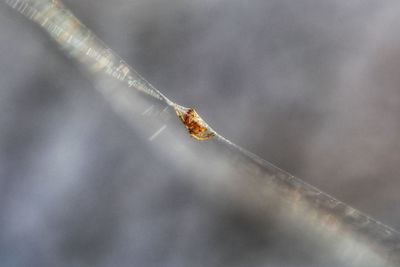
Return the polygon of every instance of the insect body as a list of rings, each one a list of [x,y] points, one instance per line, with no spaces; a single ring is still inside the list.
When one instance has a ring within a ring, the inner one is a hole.
[[[187,129],[190,135],[197,140],[201,141],[208,140],[215,136],[215,134],[209,127],[201,118],[193,108],[184,108],[180,106],[176,105],[175,110],[177,115],[180,119]]]

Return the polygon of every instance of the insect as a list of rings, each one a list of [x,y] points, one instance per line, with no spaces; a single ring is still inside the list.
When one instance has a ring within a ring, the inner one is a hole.
[[[180,106],[176,105],[175,110],[177,115],[180,119],[187,129],[190,135],[197,140],[202,141],[208,140],[215,136],[215,134],[197,113],[193,108],[184,108]]]

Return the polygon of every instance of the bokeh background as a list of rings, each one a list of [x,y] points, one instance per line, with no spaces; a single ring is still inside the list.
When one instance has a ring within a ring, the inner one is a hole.
[[[232,0],[95,0],[64,0],[66,5],[109,46],[171,99],[186,106],[195,106],[211,125],[229,139],[358,209],[400,230],[400,146],[398,141],[400,136],[400,38],[398,34],[400,19],[400,3],[396,1],[349,0],[345,1],[291,0],[246,1]],[[182,182],[182,178],[190,174],[178,170],[144,142],[140,135],[115,113],[71,61],[62,54],[40,29],[0,2],[0,266],[300,266],[276,252],[272,261],[261,248],[274,245],[257,231],[257,227],[232,207],[218,206],[192,184]]]

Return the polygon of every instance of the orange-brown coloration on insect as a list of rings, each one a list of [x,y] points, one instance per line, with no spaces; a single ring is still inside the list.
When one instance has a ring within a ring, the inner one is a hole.
[[[216,135],[212,132],[193,108],[185,109],[176,107],[175,110],[177,115],[180,119],[187,129],[190,135],[197,140],[201,141],[208,140]]]

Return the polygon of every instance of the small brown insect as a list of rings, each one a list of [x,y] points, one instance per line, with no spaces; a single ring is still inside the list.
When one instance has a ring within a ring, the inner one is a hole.
[[[214,133],[210,130],[208,126],[201,118],[193,108],[184,108],[180,106],[176,106],[175,109],[177,115],[180,119],[187,129],[190,135],[197,140],[201,141],[208,140],[214,136],[215,136],[215,133]]]

